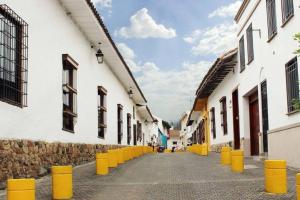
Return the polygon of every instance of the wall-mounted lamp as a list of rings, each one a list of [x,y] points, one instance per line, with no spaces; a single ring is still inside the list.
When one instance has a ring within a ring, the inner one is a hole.
[[[129,98],[132,99],[133,97],[133,92],[131,87],[128,92]]]
[[[104,55],[102,51],[100,50],[102,49],[98,49],[97,54],[96,52],[96,57],[98,61],[99,64],[102,64],[104,61]]]
[[[144,122],[146,126],[149,124],[148,120],[144,120],[146,121]]]

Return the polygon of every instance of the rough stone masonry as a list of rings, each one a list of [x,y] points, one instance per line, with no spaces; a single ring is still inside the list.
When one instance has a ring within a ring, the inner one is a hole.
[[[113,149],[121,147],[117,145],[85,144],[61,143],[49,143],[41,141],[19,140],[0,140],[0,189],[5,189],[5,181],[9,178],[37,178],[46,175],[50,173],[51,166],[56,165],[72,165],[74,166],[83,164],[94,160],[96,152],[103,152],[109,149]]]

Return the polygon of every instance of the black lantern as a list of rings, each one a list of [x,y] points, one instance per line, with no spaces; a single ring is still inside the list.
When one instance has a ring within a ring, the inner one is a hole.
[[[130,89],[128,92],[129,98],[132,99],[133,97],[133,92],[131,88]]]
[[[98,49],[97,54],[96,52],[96,57],[98,61],[99,64],[103,63],[104,59],[104,55],[102,51],[100,50],[102,49]]]

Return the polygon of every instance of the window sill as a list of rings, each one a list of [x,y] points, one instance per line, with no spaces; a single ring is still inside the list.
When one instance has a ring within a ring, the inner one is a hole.
[[[300,111],[295,110],[293,111],[292,111],[286,114],[287,116],[291,116],[297,113],[300,113]]]
[[[105,137],[98,136],[99,139],[103,139],[104,141]]]
[[[253,59],[249,60],[247,64],[248,65],[249,65],[254,61],[254,57]]]
[[[277,34],[277,32],[275,33],[270,37],[269,38],[267,41],[267,43],[269,43],[274,39]]]
[[[294,14],[291,15],[282,23],[281,28],[284,28],[287,23],[294,17]]]
[[[240,74],[241,73],[244,71],[245,71],[246,68],[244,68],[240,70]]]
[[[72,130],[66,129],[67,128],[62,128],[62,130],[70,133],[74,134],[76,133]]]

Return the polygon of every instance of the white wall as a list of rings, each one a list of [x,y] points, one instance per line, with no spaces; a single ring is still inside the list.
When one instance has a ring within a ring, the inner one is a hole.
[[[120,82],[106,64],[98,64],[96,59],[94,50],[90,48],[89,42],[73,22],[67,15],[57,0],[28,0],[24,1],[16,0],[2,0],[1,3],[6,4],[25,20],[29,25],[29,64],[28,87],[28,107],[22,109],[0,101],[0,124],[5,124],[5,126],[1,126],[0,135],[1,138],[21,138],[37,140],[69,142],[113,144],[117,144],[117,104],[123,104],[123,137],[122,144],[127,144],[127,127],[126,117],[127,113],[132,113],[134,103],[129,98],[127,92]],[[76,60],[79,64],[77,75],[78,89],[78,117],[74,134],[62,130],[62,56],[65,52]],[[107,129],[105,140],[99,139],[97,135],[97,86],[102,86],[107,89]],[[142,121],[137,114],[136,119]]]

